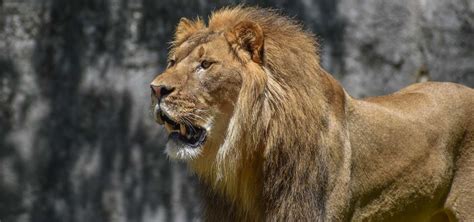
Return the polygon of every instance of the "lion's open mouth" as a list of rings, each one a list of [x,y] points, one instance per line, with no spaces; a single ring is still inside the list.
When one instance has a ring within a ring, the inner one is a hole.
[[[162,112],[159,112],[159,117],[168,131],[169,135],[168,139],[179,143],[180,142],[190,147],[195,148],[199,147],[205,142],[207,134],[206,130],[198,126],[181,123],[178,123],[169,117],[169,116]]]

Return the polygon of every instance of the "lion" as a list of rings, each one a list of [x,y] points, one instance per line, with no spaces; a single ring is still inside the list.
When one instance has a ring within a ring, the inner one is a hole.
[[[180,20],[171,46],[167,69],[151,82],[154,119],[170,132],[165,151],[170,158],[185,161],[202,183],[205,203],[203,217],[209,221],[474,221],[474,89],[457,84],[429,82],[415,84],[389,95],[362,99],[352,98],[342,87],[319,63],[317,40],[298,23],[271,9],[239,6],[217,10],[211,15],[207,24],[200,18],[192,20],[184,18]]]

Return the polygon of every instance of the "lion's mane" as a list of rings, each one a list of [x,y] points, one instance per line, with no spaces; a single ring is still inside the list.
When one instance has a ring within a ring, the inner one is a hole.
[[[209,22],[209,29],[216,32],[230,29],[240,22],[248,20],[256,23],[262,28],[264,35],[264,49],[263,68],[257,65],[250,67],[251,72],[242,76],[243,81],[239,97],[225,137],[225,142],[219,148],[216,163],[216,177],[212,180],[216,190],[221,190],[224,196],[230,193],[230,199],[236,203],[225,203],[235,210],[233,217],[258,219],[262,216],[257,213],[267,209],[266,214],[281,218],[314,218],[324,214],[321,209],[326,209],[323,205],[328,197],[322,193],[334,178],[329,178],[328,173],[336,161],[344,162],[350,154],[343,148],[344,128],[335,118],[344,116],[344,91],[319,65],[318,45],[314,36],[303,30],[302,26],[272,10],[244,7],[219,10],[213,13]],[[285,209],[295,212],[311,212],[315,215],[285,215],[278,209]],[[217,210],[222,202],[208,207]],[[310,203],[299,205],[293,204],[295,199],[299,199],[301,203]],[[213,214],[207,216],[217,218],[216,210],[212,210]],[[218,198],[219,194],[214,194],[211,199]],[[255,205],[256,201],[267,205]],[[249,180],[253,180],[249,185],[244,182]],[[258,183],[266,184],[262,188]],[[264,177],[264,181],[256,182]]]

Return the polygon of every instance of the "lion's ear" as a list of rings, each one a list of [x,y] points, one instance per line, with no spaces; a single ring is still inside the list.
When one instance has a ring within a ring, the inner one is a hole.
[[[182,43],[183,42],[190,36],[196,32],[200,30],[205,28],[205,25],[203,21],[198,17],[197,19],[193,21],[186,18],[181,18],[180,21],[177,26],[175,34],[174,44],[177,45]]]
[[[257,23],[249,21],[244,21],[239,23],[230,30],[225,35],[230,44],[237,44],[241,48],[249,52],[252,60],[257,63],[262,64],[263,62],[263,56],[264,36],[262,28]]]

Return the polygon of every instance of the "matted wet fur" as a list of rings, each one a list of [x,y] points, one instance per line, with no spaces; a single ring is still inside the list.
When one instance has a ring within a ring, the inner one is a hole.
[[[170,53],[169,67],[152,81],[154,106],[156,119],[177,135],[179,124],[183,138],[191,128],[205,129],[205,142],[191,145],[178,139],[167,143],[166,151],[170,157],[186,161],[203,183],[206,198],[204,218],[209,221],[427,221],[474,221],[474,89],[451,83],[430,83],[416,84],[390,95],[359,100],[350,97],[337,82],[319,64],[318,47],[314,38],[293,21],[271,10],[247,7],[233,7],[213,12],[208,25],[201,20],[182,19],[178,26]],[[162,121],[165,113],[169,121]]]

